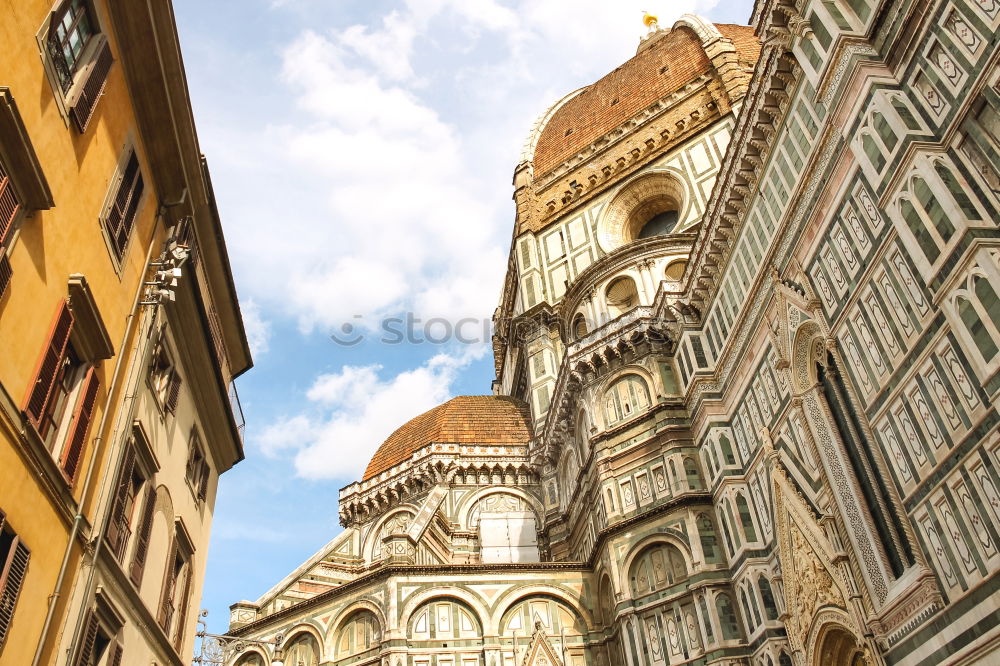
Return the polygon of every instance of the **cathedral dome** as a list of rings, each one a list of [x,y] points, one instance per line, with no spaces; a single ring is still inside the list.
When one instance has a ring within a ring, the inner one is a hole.
[[[760,47],[751,27],[727,24],[710,24],[695,16],[686,16],[670,30],[663,30],[648,37],[635,56],[596,82],[564,98],[547,113],[529,140],[529,158],[533,163],[535,177],[543,175],[655,102],[676,91],[713,69],[713,63],[706,51],[713,42],[728,42],[735,53],[738,66],[751,66],[758,59]]]
[[[513,398],[502,396],[483,395],[479,396],[458,396],[412,419],[392,433],[377,450],[366,469],[362,480],[367,480],[387,470],[409,458],[414,452],[433,443],[526,445],[532,437],[528,404]]]

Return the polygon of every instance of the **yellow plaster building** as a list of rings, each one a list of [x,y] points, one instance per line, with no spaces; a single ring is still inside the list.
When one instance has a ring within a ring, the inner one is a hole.
[[[198,145],[170,3],[106,3],[99,0],[27,0],[5,4],[0,19],[0,323],[0,664],[63,664],[184,663],[190,652],[218,474],[242,459],[242,419],[232,380],[252,365],[209,175]]]

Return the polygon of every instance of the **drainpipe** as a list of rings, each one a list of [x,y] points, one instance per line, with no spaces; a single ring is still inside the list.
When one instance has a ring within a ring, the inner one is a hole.
[[[72,553],[73,547],[85,519],[84,506],[97,466],[97,456],[102,438],[101,434],[106,426],[108,417],[112,410],[109,403],[104,411],[94,439],[93,454],[89,464],[78,506],[53,592],[48,596],[46,616],[31,666],[38,666],[49,633],[57,602],[61,596],[61,591]],[[143,269],[130,312],[127,317],[125,329],[112,375],[112,382],[109,387],[108,394],[109,400],[114,394],[120,380],[124,357],[121,352],[125,349],[132,330],[135,317],[142,294],[146,275],[155,243],[156,231],[163,211],[157,211]],[[109,463],[112,458],[109,451]],[[100,523],[95,520],[95,527]]]

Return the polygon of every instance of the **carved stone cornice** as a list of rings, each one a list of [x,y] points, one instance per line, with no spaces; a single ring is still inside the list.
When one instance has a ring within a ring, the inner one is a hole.
[[[341,489],[339,500],[339,520],[343,527],[357,526],[401,505],[413,498],[426,492],[439,483],[462,479],[470,474],[485,474],[491,484],[516,486],[537,482],[537,471],[528,463],[527,446],[487,444],[449,444],[433,443],[415,452],[410,459],[368,480],[353,483]]]

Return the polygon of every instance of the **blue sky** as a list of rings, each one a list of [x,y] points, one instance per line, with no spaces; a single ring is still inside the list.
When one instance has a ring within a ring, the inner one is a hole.
[[[480,343],[385,343],[380,321],[408,313],[421,320],[489,320],[498,300],[513,222],[511,175],[532,121],[559,97],[602,76],[635,53],[646,9],[668,27],[681,13],[694,11],[716,22],[747,23],[751,0],[403,0],[173,0],[201,144],[210,164],[256,367],[237,382],[246,418],[246,459],[221,478],[202,606],[209,609],[209,630],[225,632],[229,603],[258,597],[339,532],[337,502],[339,488],[359,477],[375,448],[401,423],[454,395],[488,393],[493,375],[491,352],[477,323],[462,330]],[[440,322],[425,332],[438,339],[445,333]],[[330,334],[360,343],[337,345]]]

